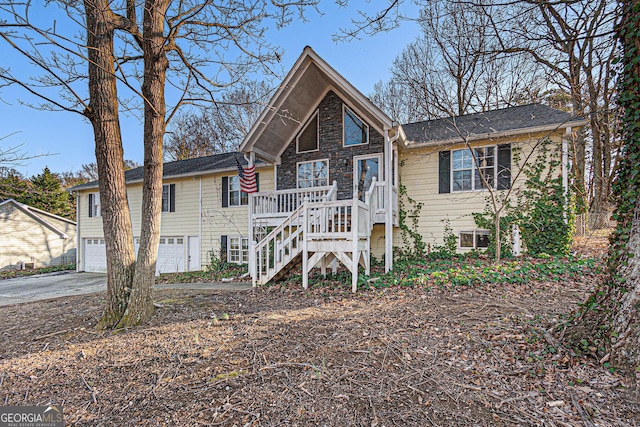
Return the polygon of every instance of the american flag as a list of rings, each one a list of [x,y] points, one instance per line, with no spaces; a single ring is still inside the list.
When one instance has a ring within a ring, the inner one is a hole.
[[[244,169],[236,157],[236,160],[237,165],[241,191],[248,193],[252,193],[257,192],[257,185],[255,171],[255,165]]]

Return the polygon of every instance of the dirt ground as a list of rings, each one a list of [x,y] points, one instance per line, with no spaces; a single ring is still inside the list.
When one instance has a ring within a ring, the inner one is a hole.
[[[89,295],[0,308],[0,405],[42,405],[50,403],[63,404],[67,424],[79,426],[433,426],[640,426],[640,407],[627,401],[623,381],[588,354],[579,356],[559,346],[546,331],[587,296],[598,278],[588,272],[579,279],[522,285],[492,285],[451,289],[401,287],[364,290],[352,295],[347,288],[320,287],[306,291],[294,286],[271,286],[243,292],[157,291],[158,310],[149,325],[116,332],[96,332],[94,328],[104,302],[102,295]]]

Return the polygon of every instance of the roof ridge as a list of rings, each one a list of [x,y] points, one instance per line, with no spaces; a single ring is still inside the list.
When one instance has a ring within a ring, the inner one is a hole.
[[[566,113],[562,110],[557,109],[546,105],[539,102],[534,102],[526,104],[503,107],[489,110],[453,116],[430,119],[402,124],[402,126],[412,125],[417,124],[429,122],[434,122],[443,120],[447,120],[465,118],[478,115],[485,115],[491,113],[499,112],[507,110],[513,110],[522,108],[526,107],[537,106],[541,106],[551,110]]]

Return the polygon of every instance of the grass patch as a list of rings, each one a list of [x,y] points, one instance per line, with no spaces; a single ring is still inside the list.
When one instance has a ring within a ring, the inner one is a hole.
[[[220,269],[215,270],[197,271],[178,273],[166,273],[156,277],[156,284],[183,283],[199,283],[214,282],[229,278],[233,278],[238,279],[248,271],[248,266],[244,264],[225,263]],[[250,281],[250,278],[245,278],[244,281]]]
[[[555,282],[576,280],[583,276],[595,276],[602,272],[601,264],[590,258],[566,257],[528,258],[506,261],[496,265],[488,259],[472,255],[459,255],[446,259],[407,260],[394,263],[394,270],[385,274],[382,266],[372,267],[372,275],[366,276],[361,268],[358,284],[359,289],[372,289],[394,287],[412,287],[431,288],[435,287],[452,289],[463,286],[470,287],[504,284],[522,285],[543,282]],[[309,288],[342,289],[351,283],[351,273],[342,267],[336,274],[328,274],[326,278],[315,271],[309,278]],[[296,286],[303,280],[298,271],[289,275],[285,283]]]

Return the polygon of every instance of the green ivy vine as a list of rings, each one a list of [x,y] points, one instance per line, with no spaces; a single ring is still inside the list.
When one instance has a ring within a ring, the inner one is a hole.
[[[423,204],[410,197],[407,193],[406,187],[399,181],[398,213],[400,233],[403,244],[403,248],[396,248],[396,256],[400,259],[418,259],[424,257],[426,253],[427,246],[418,230],[420,214]]]
[[[522,171],[526,178],[524,187],[519,193],[514,203],[509,200],[502,200],[503,207],[500,222],[502,257],[512,257],[511,232],[514,223],[520,227],[522,240],[531,256],[563,256],[569,253],[572,244],[573,228],[573,211],[563,187],[562,176],[558,171],[560,166],[560,151],[553,149],[553,142],[546,138],[537,145],[537,154],[533,161],[524,165]],[[478,227],[490,230],[490,243],[487,252],[492,256],[495,252],[495,213],[489,200],[486,201],[484,212],[472,214]],[[520,153],[519,148],[514,148],[514,164],[519,163]]]

